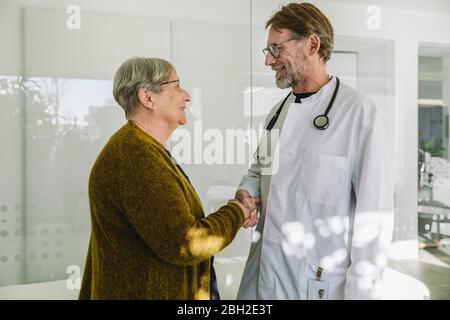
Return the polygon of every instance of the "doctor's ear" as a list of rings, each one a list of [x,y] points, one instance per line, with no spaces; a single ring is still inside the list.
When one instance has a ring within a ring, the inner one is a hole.
[[[320,47],[320,38],[318,35],[314,34],[313,34],[308,37],[307,46],[308,53],[309,55],[313,55],[319,51]]]
[[[139,103],[146,108],[150,109],[154,109],[153,93],[147,89],[141,88],[138,90],[137,96],[138,96]]]

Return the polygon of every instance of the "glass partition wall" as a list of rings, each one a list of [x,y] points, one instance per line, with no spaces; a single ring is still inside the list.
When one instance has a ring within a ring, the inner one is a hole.
[[[251,58],[250,1],[219,1],[199,7],[196,1],[171,1],[181,10],[175,15],[165,1],[155,2],[141,1],[142,10],[149,13],[143,17],[132,4],[124,8],[118,1],[111,6],[113,12],[94,8],[77,11],[77,7],[67,8],[49,0],[37,9],[33,0],[21,2],[2,1],[0,14],[13,16],[17,27],[20,73],[0,75],[0,139],[2,147],[0,193],[0,287],[5,286],[62,280],[82,276],[90,233],[90,215],[87,191],[89,173],[98,153],[114,131],[121,127],[126,121],[122,110],[112,98],[112,77],[122,61],[134,56],[155,56],[171,61],[177,70],[183,88],[191,94],[193,100],[188,106],[188,123],[174,132],[168,146],[185,170],[201,198],[206,215],[213,212],[233,197],[241,177],[247,171],[249,151],[240,154],[238,148],[251,148],[244,135],[251,127],[252,102],[248,99],[251,86]],[[241,229],[233,243],[216,257],[219,288],[223,298],[234,298],[251,241],[251,230]]]

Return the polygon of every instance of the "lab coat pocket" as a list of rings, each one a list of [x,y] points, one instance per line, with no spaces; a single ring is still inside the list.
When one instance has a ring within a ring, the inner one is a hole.
[[[312,150],[306,150],[301,168],[298,189],[298,195],[308,200],[325,205],[334,207],[338,205],[342,191],[346,183],[348,170],[348,158],[320,152]]]

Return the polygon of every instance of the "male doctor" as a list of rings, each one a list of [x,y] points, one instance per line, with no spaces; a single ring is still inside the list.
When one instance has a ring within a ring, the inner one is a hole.
[[[274,107],[266,119],[267,135],[275,139],[273,133],[278,131],[277,154],[268,175],[261,161],[255,162],[241,181],[236,197],[250,208],[257,206],[257,196],[261,199],[260,215],[238,293],[237,299],[380,299],[383,273],[387,265],[388,251],[392,236],[394,205],[393,154],[383,112],[366,97],[339,81],[337,77],[327,75],[326,63],[330,58],[333,47],[333,28],[325,15],[314,5],[307,3],[292,3],[282,7],[267,23],[268,35],[265,63],[275,71],[276,84],[280,88],[293,88],[289,96]],[[252,221],[248,221],[246,227],[256,225],[255,209]]]

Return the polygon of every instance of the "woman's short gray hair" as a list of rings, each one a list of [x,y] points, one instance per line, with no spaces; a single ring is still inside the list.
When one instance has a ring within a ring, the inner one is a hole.
[[[115,74],[113,86],[113,95],[118,104],[124,109],[127,118],[134,113],[138,103],[138,97],[137,93],[140,88],[144,88],[158,93],[162,91],[160,86],[162,82],[168,81],[171,73],[174,69],[172,65],[167,61],[162,59],[156,58],[134,57],[124,62],[118,69]]]

